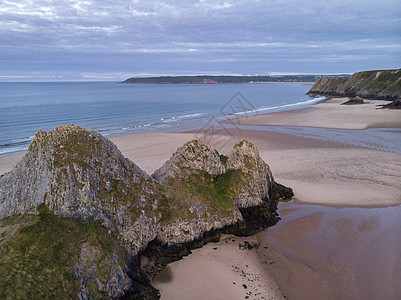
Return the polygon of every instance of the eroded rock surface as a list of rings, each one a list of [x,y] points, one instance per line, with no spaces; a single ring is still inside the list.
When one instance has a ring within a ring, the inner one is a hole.
[[[50,213],[65,218],[73,218],[82,223],[98,222],[109,231],[110,238],[117,238],[120,246],[106,247],[115,259],[102,255],[102,249],[84,240],[80,241],[80,249],[74,269],[77,282],[77,295],[82,299],[89,299],[94,290],[107,293],[109,297],[121,297],[127,294],[139,296],[145,294],[155,296],[155,292],[147,285],[151,277],[169,261],[177,259],[191,249],[216,238],[222,233],[248,234],[277,223],[276,208],[278,199],[292,196],[291,190],[275,182],[268,166],[261,158],[255,146],[250,141],[242,141],[236,144],[231,152],[226,156],[196,140],[190,141],[176,151],[170,159],[150,177],[132,162],[124,157],[113,143],[96,132],[71,125],[64,125],[49,132],[38,131],[23,159],[12,171],[0,177],[0,219],[18,214],[38,214],[38,207],[44,207]],[[111,272],[102,282],[98,280],[100,265],[108,264]],[[138,260],[141,253],[149,257],[148,263],[140,270]],[[99,258],[92,261],[91,256]]]
[[[342,97],[354,97],[358,96],[367,99],[397,100],[401,98],[401,69],[396,70],[391,70],[369,71],[354,73],[349,79],[344,77],[332,78],[326,77],[328,76],[319,77],[307,94],[314,95],[340,96]]]

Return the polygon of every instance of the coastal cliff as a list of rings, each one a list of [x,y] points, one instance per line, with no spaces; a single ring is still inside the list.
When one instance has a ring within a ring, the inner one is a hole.
[[[268,165],[261,159],[255,146],[247,140],[236,144],[231,152],[226,156],[196,140],[189,141],[176,151],[164,165],[150,176],[129,160],[125,158],[113,143],[96,132],[71,125],[63,125],[49,132],[38,131],[24,157],[10,172],[0,176],[0,273],[6,275],[0,277],[0,296],[4,299],[12,298],[18,290],[18,297],[99,299],[128,297],[142,299],[158,298],[158,292],[150,286],[149,281],[169,262],[180,258],[192,249],[212,240],[218,239],[221,233],[248,235],[277,223],[276,209],[278,199],[292,197],[292,190],[275,182]],[[140,256],[146,256],[146,263],[140,264]]]
[[[349,79],[344,77],[332,78],[324,76],[325,77],[319,77],[307,94],[312,95],[325,95],[330,96],[353,97],[358,96],[367,99],[395,100],[401,98],[401,69],[396,70],[368,71],[354,73]]]

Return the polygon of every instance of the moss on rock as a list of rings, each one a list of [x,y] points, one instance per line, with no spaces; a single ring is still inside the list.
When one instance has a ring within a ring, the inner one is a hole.
[[[258,231],[277,222],[276,213],[277,199],[293,195],[287,188],[276,183],[267,164],[262,160],[255,145],[245,140],[238,142],[227,156],[196,140],[189,141],[177,150],[167,162],[151,176],[123,156],[114,144],[99,134],[73,125],[65,125],[48,132],[38,132],[22,161],[10,172],[0,178],[0,254],[3,259],[0,263],[0,274],[8,274],[0,279],[0,298],[9,299],[13,290],[18,289],[18,298],[73,298],[77,296],[98,298],[126,296],[131,293],[156,295],[148,283],[149,274],[142,272],[137,263],[139,255],[148,248],[148,244],[160,245],[159,262],[174,260],[189,252],[191,248],[215,239],[222,233],[235,233],[245,235]],[[132,262],[129,268],[124,264],[128,260]]]
[[[79,268],[84,275],[94,266],[97,266],[96,279],[105,286],[111,279],[111,269],[116,266],[124,267],[123,257],[125,252],[115,235],[110,235],[107,230],[98,223],[82,224],[71,218],[65,218],[49,213],[48,208],[41,206],[39,215],[18,215],[6,218],[0,221],[0,231],[13,233],[0,243],[0,298],[5,299],[70,299],[77,298],[77,292],[82,288],[82,284],[76,274],[75,268]],[[90,265],[84,265],[84,261],[80,263],[81,243],[86,243],[96,250]],[[95,291],[105,299],[110,296],[105,288],[102,292],[97,286],[90,289]],[[113,265],[113,257],[117,254],[119,258]],[[92,275],[88,282],[93,281],[95,275]]]

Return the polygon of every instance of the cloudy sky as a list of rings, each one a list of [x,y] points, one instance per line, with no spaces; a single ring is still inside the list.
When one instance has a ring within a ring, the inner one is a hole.
[[[149,0],[0,0],[0,80],[121,80],[131,76],[205,74],[244,74],[327,73],[351,73],[362,70],[401,68],[401,0],[302,0]]]

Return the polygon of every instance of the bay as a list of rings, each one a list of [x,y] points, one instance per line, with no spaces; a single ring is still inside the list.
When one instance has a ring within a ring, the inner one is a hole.
[[[144,132],[161,131],[173,132],[198,129],[211,120],[219,120],[231,115],[247,115],[306,107],[316,103],[319,99],[305,95],[311,84],[293,83],[218,84],[146,85],[139,84],[131,85],[112,82],[57,82],[53,83],[39,82],[0,83],[0,155],[5,155],[20,151],[26,150],[34,135],[39,130],[47,131],[63,124],[73,123],[84,128],[92,129],[106,136],[113,136]]]

